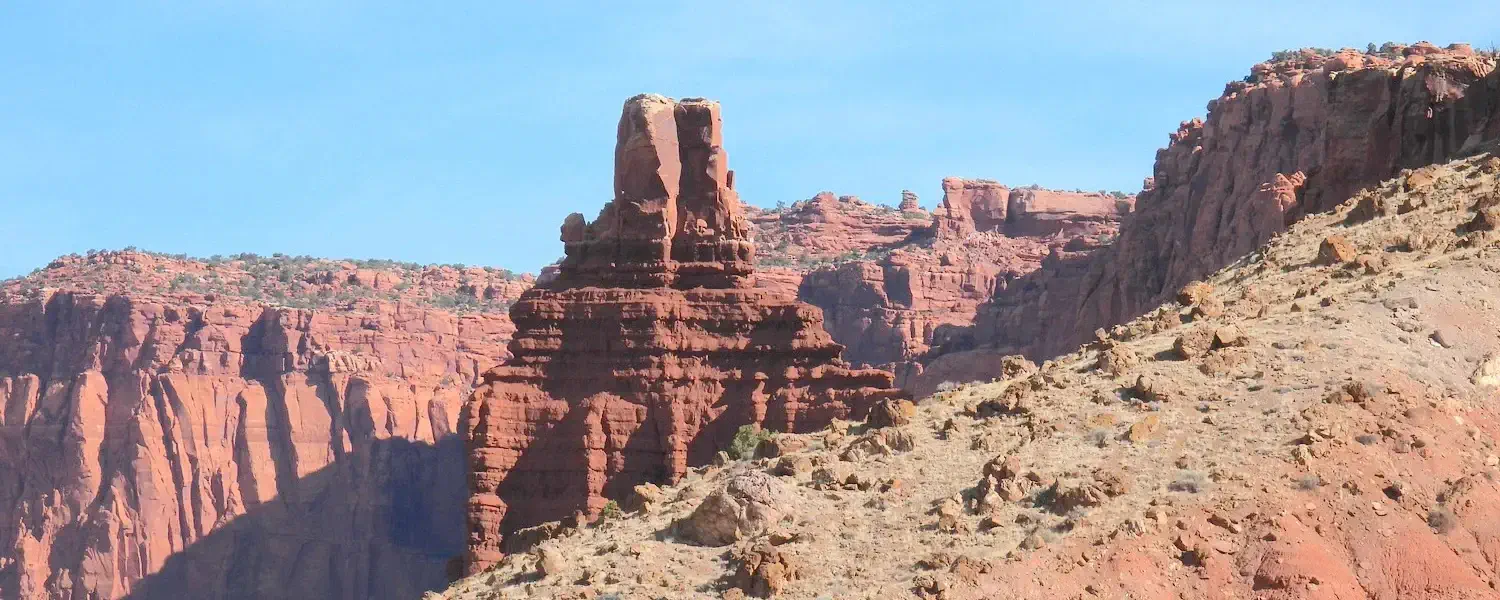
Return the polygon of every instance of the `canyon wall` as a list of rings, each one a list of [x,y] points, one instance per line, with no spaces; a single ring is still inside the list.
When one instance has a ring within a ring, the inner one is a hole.
[[[1120,219],[1133,209],[1133,196],[1050,190],[1034,187],[1012,189],[993,181],[948,178],[943,181],[944,196],[926,227],[913,230],[897,248],[867,258],[814,267],[799,280],[798,297],[823,309],[826,327],[838,342],[847,347],[843,357],[852,363],[886,366],[906,375],[920,373],[923,367],[915,362],[951,332],[972,325],[978,308],[992,296],[1050,262],[1071,260],[1103,247],[1117,232]]]
[[[461,404],[481,370],[501,361],[513,326],[502,313],[459,313],[406,303],[364,299],[358,308],[296,309],[189,291],[171,294],[122,291],[152,277],[177,278],[182,261],[131,253],[112,253],[54,264],[55,272],[8,284],[0,310],[0,512],[0,598],[412,598],[445,585],[465,535],[461,511],[466,492],[462,452],[455,433]],[[58,292],[35,283],[60,284],[68,273],[118,293]],[[121,265],[151,265],[135,274]],[[92,261],[109,269],[82,268]]]
[[[1229,84],[1221,97],[1209,103],[1207,119],[1185,122],[1157,155],[1154,171],[1114,244],[1086,261],[1059,259],[1013,284],[979,309],[975,328],[949,340],[935,355],[966,351],[967,356],[944,356],[928,363],[952,372],[952,377],[979,376],[1003,354],[1021,353],[1041,358],[1062,353],[1091,338],[1093,330],[1126,321],[1167,300],[1182,285],[1205,276],[1251,252],[1303,215],[1329,210],[1359,190],[1409,169],[1445,160],[1500,135],[1500,75],[1496,74],[1494,57],[1478,55],[1462,44],[1443,49],[1424,43],[1376,54],[1343,51],[1327,57],[1308,51],[1256,67],[1247,79]]]
[[[692,465],[706,464],[747,423],[787,432],[820,428],[836,418],[860,418],[878,399],[899,397],[890,372],[849,368],[837,358],[843,349],[823,330],[820,312],[789,294],[754,285],[754,246],[722,145],[718,103],[643,95],[627,100],[620,119],[615,164],[616,196],[591,223],[575,212],[564,221],[561,233],[566,255],[555,277],[525,292],[510,311],[517,330],[509,346],[512,359],[489,371],[465,406],[462,421],[471,474],[467,570],[477,572],[501,559],[504,537],[520,529],[578,514],[597,515],[609,498],[622,498],[639,483],[676,481]]]

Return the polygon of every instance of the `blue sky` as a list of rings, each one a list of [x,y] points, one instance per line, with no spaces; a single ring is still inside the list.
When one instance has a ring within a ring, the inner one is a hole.
[[[939,4],[904,2],[474,2],[422,3],[306,2],[15,2],[0,10],[0,277],[23,274],[63,253],[128,246],[201,255],[253,252],[481,264],[533,271],[559,256],[558,225],[569,211],[593,216],[610,195],[613,137],[621,101],[639,92],[716,98],[724,104],[726,144],[743,198],[760,206],[806,198],[823,189],[893,204],[904,187],[934,205],[942,176],[986,177],[1017,185],[1136,191],[1168,133],[1273,50],[1304,46],[1340,47],[1387,41],[1500,43],[1500,2],[1447,2],[1441,10],[1422,10],[1410,2],[996,2]]]

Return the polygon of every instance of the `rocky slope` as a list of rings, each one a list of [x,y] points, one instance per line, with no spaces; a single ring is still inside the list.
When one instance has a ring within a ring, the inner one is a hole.
[[[1441,48],[1425,43],[1368,53],[1346,50],[1330,54],[1304,50],[1255,67],[1245,80],[1229,84],[1221,97],[1209,103],[1207,118],[1185,122],[1158,154],[1154,171],[1115,244],[1087,261],[1062,261],[1009,288],[980,310],[974,330],[948,349],[985,348],[980,354],[947,359],[945,368],[960,377],[960,364],[992,364],[996,356],[1016,352],[1042,357],[1064,352],[1088,339],[1096,328],[1122,323],[1167,299],[1179,286],[1235,261],[1302,216],[1328,210],[1358,190],[1408,169],[1446,160],[1500,134],[1500,79],[1494,56],[1477,54],[1465,44]]]
[[[788,598],[980,598],[1000,595],[1039,598],[1497,598],[1500,579],[1500,301],[1500,159],[1492,148],[1474,157],[1406,173],[1298,222],[1231,266],[1177,291],[1174,299],[1081,349],[1038,366],[1018,356],[1005,360],[995,382],[949,388],[912,406],[888,405],[862,423],[837,422],[819,434],[778,435],[760,445],[761,458],[696,469],[673,487],[638,486],[629,513],[548,531],[552,538],[434,596],[451,600],[506,598],[678,598],[768,596]]]
[[[507,302],[530,282],[492,270],[250,257],[204,262],[133,252],[66,257],[31,277],[5,283],[0,312],[0,510],[10,517],[0,525],[0,598],[161,598],[202,597],[409,598],[448,582],[448,560],[463,549],[465,526],[459,513],[466,488],[456,429],[461,403],[482,370],[502,360],[513,327],[503,313],[486,311]],[[252,297],[279,297],[276,306]]]
[[[510,312],[519,329],[510,344],[512,359],[488,372],[464,408],[461,426],[469,459],[470,477],[468,570],[478,572],[502,558],[508,541],[527,537],[520,530],[579,513],[593,517],[638,484],[677,481],[690,467],[708,462],[747,424],[783,431],[816,430],[835,418],[862,416],[879,400],[899,397],[890,372],[850,368],[837,359],[842,350],[823,329],[819,312],[787,294],[753,286],[755,249],[723,147],[718,103],[697,98],[680,102],[645,94],[629,99],[622,110],[615,156],[616,196],[591,223],[575,212],[561,226],[566,255],[555,278],[525,292]]]

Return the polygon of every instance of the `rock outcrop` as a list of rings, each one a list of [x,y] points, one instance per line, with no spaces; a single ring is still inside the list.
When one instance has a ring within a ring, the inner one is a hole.
[[[1087,340],[1095,329],[1121,323],[1170,298],[1175,290],[1245,256],[1303,215],[1329,210],[1360,189],[1404,171],[1455,157],[1500,134],[1500,79],[1494,57],[1478,55],[1461,44],[1443,50],[1426,43],[1369,54],[1346,50],[1327,57],[1309,50],[1255,67],[1247,79],[1229,84],[1221,97],[1209,103],[1208,118],[1185,121],[1157,157],[1155,167],[1116,243],[1085,261],[1060,261],[1014,285],[980,309],[973,335],[952,348],[988,348],[991,353],[1021,353],[1041,357],[1062,353]]]
[[[692,465],[708,462],[742,425],[755,424],[782,431],[806,431],[838,418],[859,417],[877,400],[898,396],[888,371],[850,369],[837,358],[843,349],[824,332],[819,311],[788,296],[753,284],[754,249],[722,144],[718,103],[704,100],[675,101],[646,94],[626,101],[620,123],[616,154],[616,196],[592,223],[572,214],[561,228],[566,254],[556,279],[525,292],[510,311],[518,330],[509,347],[513,358],[487,373],[465,407],[461,426],[467,441],[472,490],[469,505],[469,572],[480,570],[500,559],[502,535],[520,528],[567,517],[576,512],[597,513],[609,498],[622,498],[639,483],[676,481]]]
[[[1133,196],[1057,191],[1033,187],[1012,189],[993,181],[950,178],[943,180],[945,194],[927,230],[914,232],[907,244],[888,254],[814,269],[801,279],[799,297],[824,309],[826,328],[847,348],[843,358],[857,364],[884,365],[914,377],[924,369],[913,361],[973,323],[978,308],[993,296],[1045,266],[1073,262],[1107,244],[1116,232],[1120,221],[1133,208]]]
[[[17,293],[0,302],[0,507],[0,598],[182,598],[186,597],[411,598],[446,584],[449,559],[463,551],[465,531],[460,513],[466,489],[457,425],[463,399],[482,368],[502,358],[511,327],[501,313],[458,314],[410,304],[365,300],[362,309],[276,307],[198,294],[43,292],[29,298]],[[150,268],[141,277],[173,276]],[[114,280],[99,271],[95,281]]]
[[[1010,192],[1006,186],[990,180],[973,180],[951,177],[942,181],[944,196],[935,214],[934,229],[938,239],[960,239],[977,231],[994,231],[1006,222]]]

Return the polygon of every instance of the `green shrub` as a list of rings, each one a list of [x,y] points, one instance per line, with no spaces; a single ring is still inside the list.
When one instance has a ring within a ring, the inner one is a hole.
[[[746,424],[737,430],[727,450],[731,458],[738,460],[753,458],[760,443],[773,437],[773,433],[753,424]]]
[[[609,500],[602,509],[600,515],[602,519],[617,519],[624,515],[618,503],[614,500]]]

